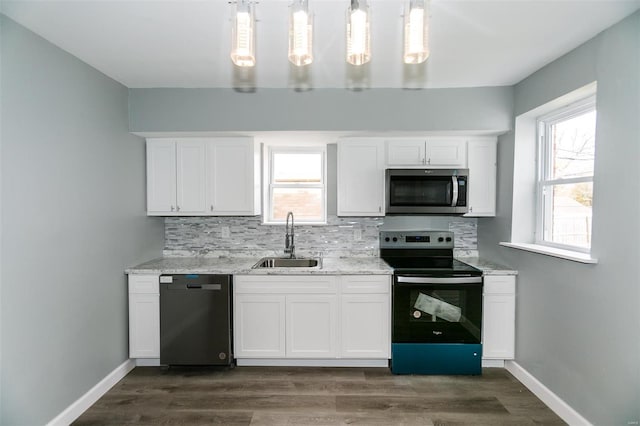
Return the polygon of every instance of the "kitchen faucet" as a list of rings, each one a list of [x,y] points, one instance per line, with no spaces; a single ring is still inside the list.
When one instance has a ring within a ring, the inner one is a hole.
[[[285,254],[289,254],[291,259],[295,258],[295,254],[294,231],[294,217],[293,212],[288,212],[286,220],[285,234],[285,248],[284,250]],[[291,226],[289,229],[289,217],[291,217]]]

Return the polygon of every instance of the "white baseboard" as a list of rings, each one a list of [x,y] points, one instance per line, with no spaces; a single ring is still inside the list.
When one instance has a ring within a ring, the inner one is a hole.
[[[136,366],[144,367],[155,366],[160,366],[160,358],[138,358],[134,360]]]
[[[498,368],[504,368],[505,364],[505,360],[501,359],[483,359],[481,365],[483,366],[481,367]]]
[[[98,383],[48,423],[47,426],[66,426],[70,424],[78,418],[92,405],[117,383],[129,373],[135,366],[134,360],[129,359],[116,368]]]
[[[389,359],[297,359],[279,358],[275,359],[257,358],[236,358],[236,366],[281,366],[324,367],[389,367]]]
[[[505,368],[562,419],[570,425],[575,426],[592,426],[592,424],[542,383],[520,365],[514,361],[505,361]]]

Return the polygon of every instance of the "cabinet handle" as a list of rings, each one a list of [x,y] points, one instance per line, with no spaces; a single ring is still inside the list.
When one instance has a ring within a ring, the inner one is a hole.
[[[172,212],[174,211],[174,207],[172,204],[170,208]]]
[[[176,211],[180,212],[178,211],[180,211],[180,207],[178,205],[176,208]]]
[[[429,157],[427,164],[431,165],[430,164],[430,159]]]
[[[469,208],[469,213],[472,213],[473,212],[473,208],[471,205]]]
[[[379,213],[381,213],[381,207],[380,205],[378,209]]]
[[[210,207],[210,211],[214,211],[214,207],[212,204]]]

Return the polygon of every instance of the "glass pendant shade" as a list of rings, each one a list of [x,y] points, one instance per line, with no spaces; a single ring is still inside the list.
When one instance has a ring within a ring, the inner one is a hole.
[[[245,67],[254,67],[256,62],[255,55],[255,19],[253,5],[245,0],[238,0],[235,13],[232,24],[232,38],[231,59],[236,66]]]
[[[308,9],[308,4],[307,0],[297,0],[290,6],[289,29],[289,43],[288,58],[290,62],[297,66],[309,65],[313,60],[312,42],[313,24],[313,18]]]
[[[347,11],[347,62],[353,65],[361,65],[369,62],[371,58],[370,41],[370,35],[369,10],[364,0],[351,0],[351,6]]]
[[[404,52],[403,59],[405,64],[419,64],[425,62],[429,55],[428,38],[428,5],[426,0],[410,0],[405,12],[404,19]]]

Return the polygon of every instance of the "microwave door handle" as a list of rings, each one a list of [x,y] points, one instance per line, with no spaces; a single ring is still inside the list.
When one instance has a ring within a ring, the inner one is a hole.
[[[458,197],[459,193],[459,189],[457,176],[453,175],[455,176],[452,176],[452,184],[453,182],[452,189],[452,201],[451,206],[454,207],[457,205]]]

